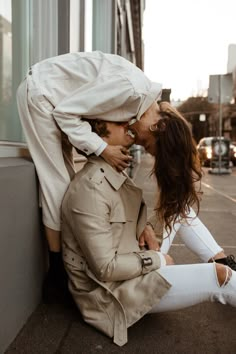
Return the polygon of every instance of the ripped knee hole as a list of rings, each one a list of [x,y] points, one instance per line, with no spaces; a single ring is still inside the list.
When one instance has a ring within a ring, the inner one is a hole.
[[[216,273],[218,281],[220,287],[223,287],[227,285],[230,280],[232,276],[232,269],[227,266],[220,264],[215,263]]]

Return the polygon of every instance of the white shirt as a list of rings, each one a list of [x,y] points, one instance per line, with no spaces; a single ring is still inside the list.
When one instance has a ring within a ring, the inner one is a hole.
[[[82,120],[82,118],[106,120],[109,121],[121,122],[129,121],[133,118],[139,120],[142,115],[161,94],[161,85],[150,81],[138,67],[120,56],[111,54],[105,54],[99,51],[87,53],[83,52],[79,53],[70,53],[52,58],[47,59],[36,64],[32,67],[29,73],[31,76],[31,89],[35,90],[35,94],[43,95],[51,102],[54,107],[53,113],[54,118],[62,131],[67,135],[70,141],[74,146],[88,154],[94,153],[98,155],[104,150],[107,144],[96,134],[92,132],[89,123]]]

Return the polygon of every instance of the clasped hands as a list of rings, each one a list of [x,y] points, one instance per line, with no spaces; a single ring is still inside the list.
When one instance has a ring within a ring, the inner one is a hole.
[[[150,225],[146,225],[146,226],[139,238],[139,244],[140,248],[146,247],[150,250],[160,251],[160,245],[156,237],[155,233],[153,229]],[[174,264],[174,260],[173,259],[170,255],[166,254],[163,254],[165,258],[166,262],[166,265],[172,265]]]

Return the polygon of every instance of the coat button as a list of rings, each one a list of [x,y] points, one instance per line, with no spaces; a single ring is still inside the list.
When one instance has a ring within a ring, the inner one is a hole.
[[[88,149],[84,148],[86,149],[83,149],[84,152],[88,152]]]
[[[100,170],[103,174],[104,173],[104,169],[102,168],[100,168]]]
[[[32,71],[30,69],[29,74],[30,75],[32,75]]]

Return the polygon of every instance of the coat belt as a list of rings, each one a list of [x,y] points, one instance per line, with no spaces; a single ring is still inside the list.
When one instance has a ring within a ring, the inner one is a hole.
[[[73,251],[64,250],[63,253],[64,262],[74,266],[78,269],[82,271],[85,271],[86,267],[86,261],[84,257],[72,252]]]

